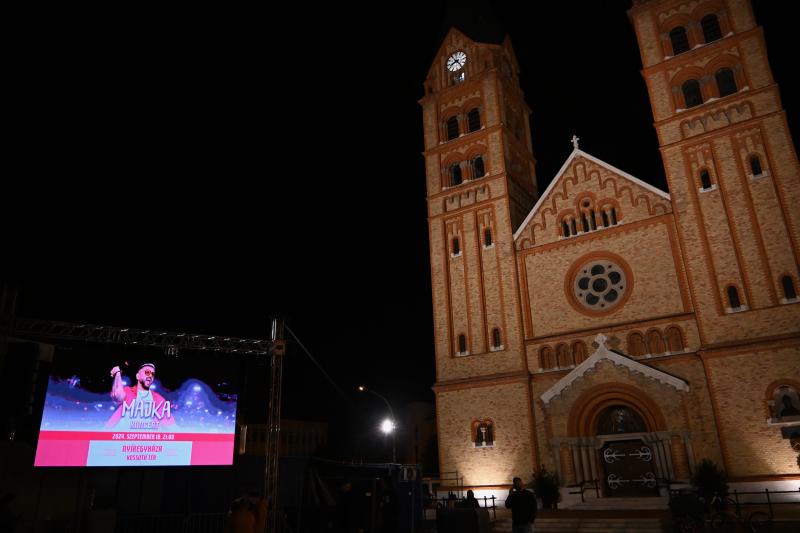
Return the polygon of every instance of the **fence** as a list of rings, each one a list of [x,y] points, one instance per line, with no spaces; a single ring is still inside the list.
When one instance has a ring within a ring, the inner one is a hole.
[[[115,533],[217,533],[224,530],[228,513],[200,513],[187,515],[177,514],[119,515],[116,521]]]
[[[466,498],[460,498],[451,493],[451,496],[438,498],[430,497],[425,503],[426,508],[444,509],[467,508]],[[475,499],[478,501],[479,507],[489,509],[492,514],[492,520],[496,520],[497,498],[493,495]]]

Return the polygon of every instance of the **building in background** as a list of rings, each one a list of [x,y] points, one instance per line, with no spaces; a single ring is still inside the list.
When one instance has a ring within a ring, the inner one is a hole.
[[[669,188],[664,192],[625,172],[625,161],[604,162],[581,150],[575,137],[573,151],[545,191],[537,192],[527,108],[519,82],[517,61],[509,39],[451,28],[438,51],[424,83],[423,111],[436,359],[436,403],[441,471],[453,471],[477,494],[504,493],[514,476],[529,477],[539,465],[558,473],[565,505],[570,505],[569,489],[599,480],[602,496],[657,496],[688,481],[698,462],[706,458],[725,468],[735,488],[796,488],[800,473],[796,439],[800,418],[800,169],[762,36],[748,0],[635,0],[628,14],[636,34]]]

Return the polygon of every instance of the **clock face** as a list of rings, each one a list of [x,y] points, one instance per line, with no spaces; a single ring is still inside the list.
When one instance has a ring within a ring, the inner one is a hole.
[[[462,51],[458,51],[451,55],[448,59],[446,64],[448,69],[454,72],[459,70],[465,65],[467,58],[466,54]]]

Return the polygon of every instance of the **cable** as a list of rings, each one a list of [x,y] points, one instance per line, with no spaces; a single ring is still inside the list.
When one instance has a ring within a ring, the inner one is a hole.
[[[285,324],[286,329],[306,354],[322,373],[326,377],[329,382],[344,399],[349,403],[350,399],[334,381],[324,369],[312,355],[309,351],[302,343],[293,331]]]

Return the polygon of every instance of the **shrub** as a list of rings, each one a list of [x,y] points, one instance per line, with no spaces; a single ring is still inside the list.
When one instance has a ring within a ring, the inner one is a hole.
[[[714,496],[718,495],[722,498],[728,495],[727,474],[712,461],[708,459],[703,459],[696,467],[691,480],[697,491],[698,496],[709,505]]]
[[[558,503],[561,499],[557,475],[548,471],[542,464],[541,468],[534,472],[532,485],[536,494],[542,501],[543,508],[549,509],[556,508]]]

